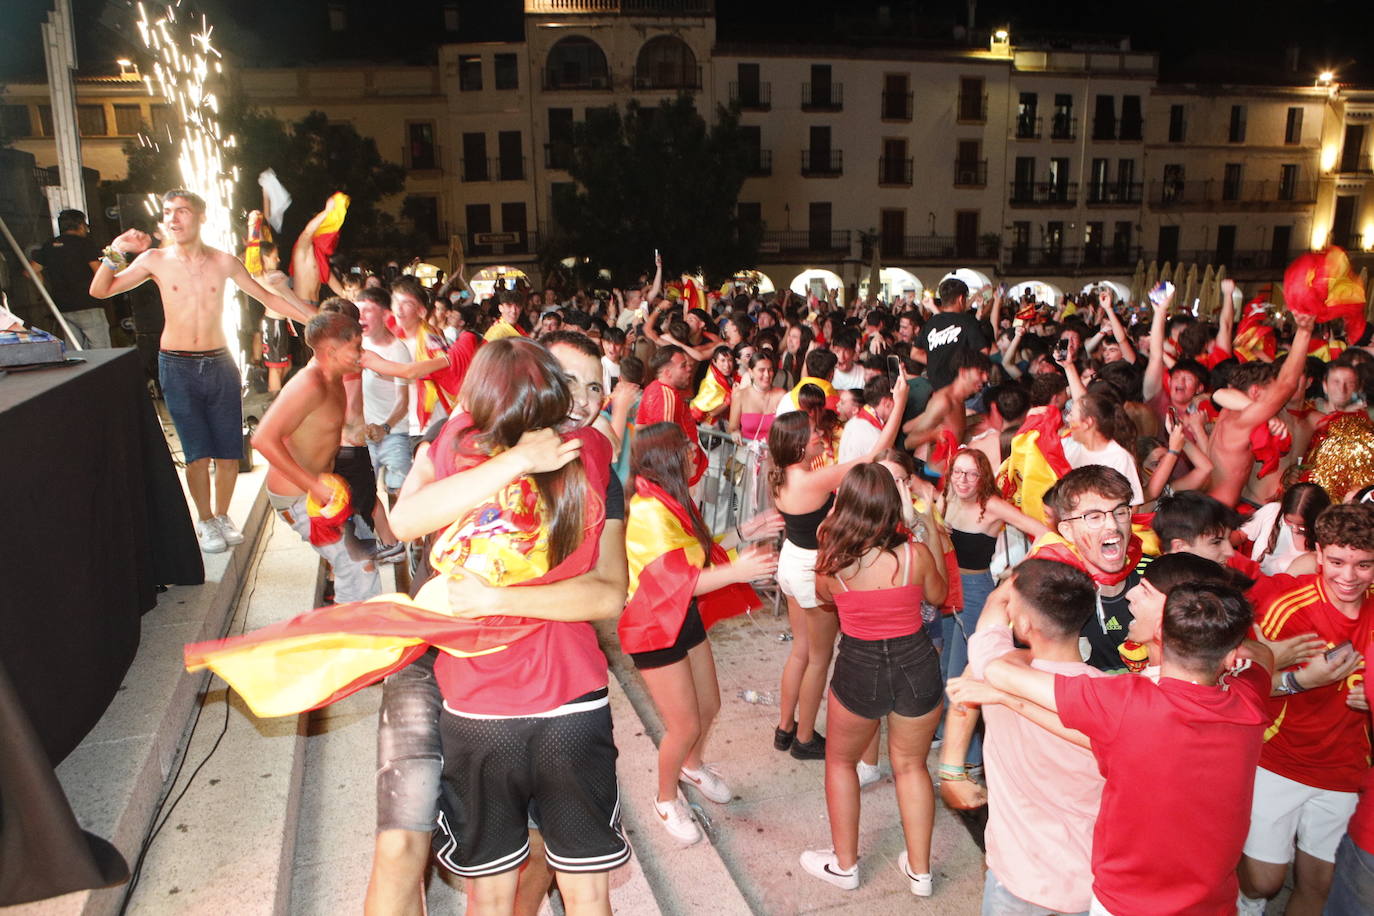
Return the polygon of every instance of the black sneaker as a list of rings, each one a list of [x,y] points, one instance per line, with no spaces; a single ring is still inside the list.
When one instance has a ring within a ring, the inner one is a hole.
[[[809,742],[804,742],[794,739],[790,748],[791,757],[802,760],[823,760],[825,756],[825,737],[818,732],[813,735],[813,739]]]
[[[786,731],[780,728],[775,728],[774,745],[775,749],[779,751],[787,751],[792,745],[795,739],[796,729],[795,724],[792,730]]]

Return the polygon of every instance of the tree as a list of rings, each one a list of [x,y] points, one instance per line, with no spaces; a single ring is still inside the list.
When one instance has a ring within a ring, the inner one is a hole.
[[[709,127],[697,111],[690,95],[684,93],[651,109],[629,101],[623,114],[616,108],[589,113],[588,121],[576,125],[568,148],[569,172],[578,187],[555,194],[552,207],[558,230],[543,246],[546,263],[572,256],[576,278],[589,283],[600,269],[608,269],[617,283],[627,283],[650,267],[656,247],[672,271],[702,272],[712,281],[754,264],[760,239],[757,226],[739,222],[734,209],[752,156],[735,110],[718,107],[715,124]]]

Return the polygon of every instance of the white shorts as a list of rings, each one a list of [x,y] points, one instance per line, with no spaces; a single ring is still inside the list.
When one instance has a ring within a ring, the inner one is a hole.
[[[799,547],[789,541],[784,540],[779,556],[776,576],[779,588],[784,595],[794,598],[802,608],[814,608],[820,606],[815,591],[815,570],[817,550]]]
[[[1356,808],[1358,793],[1314,788],[1259,767],[1256,774],[1250,827],[1243,853],[1248,857],[1265,863],[1286,864],[1294,860],[1295,841],[1298,849],[1325,862],[1334,862],[1338,845]]]

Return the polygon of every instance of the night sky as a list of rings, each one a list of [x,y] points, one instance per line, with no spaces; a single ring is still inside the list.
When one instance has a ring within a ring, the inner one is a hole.
[[[1009,24],[1015,37],[1056,34],[1101,37],[1130,36],[1134,48],[1160,51],[1164,79],[1228,79],[1235,82],[1303,82],[1320,69],[1335,69],[1345,81],[1374,86],[1374,51],[1369,50],[1374,28],[1374,3],[1351,0],[1253,0],[1247,3],[1170,0],[1131,4],[1086,0],[983,0],[976,5],[976,24],[982,30]],[[440,0],[344,1],[349,8],[350,34],[332,36],[325,27],[325,0],[194,0],[210,17],[218,45],[243,63],[278,65],[325,60],[431,62],[442,7]],[[813,41],[822,36],[862,45],[900,39],[949,42],[954,24],[966,21],[968,4],[960,1],[918,2],[858,0],[716,0],[719,39]],[[138,43],[128,0],[71,0],[78,27],[78,52],[84,73],[114,72],[113,59],[129,52]],[[0,0],[0,80],[42,77],[43,65],[39,25],[52,0]],[[519,32],[521,3],[517,0],[458,0],[462,24],[457,39],[489,40]],[[1284,72],[1285,49],[1293,43],[1301,49],[1300,80]],[[874,26],[877,8],[888,7],[891,26]]]

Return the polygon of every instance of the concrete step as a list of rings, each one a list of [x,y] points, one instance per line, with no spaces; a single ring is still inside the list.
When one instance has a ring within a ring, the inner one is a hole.
[[[230,512],[243,533],[246,542],[223,553],[204,555],[206,582],[201,586],[172,587],[160,596],[156,607],[142,617],[140,647],[119,691],[99,723],[55,772],[82,828],[110,840],[133,866],[187,735],[208,676],[187,674],[182,665],[183,644],[221,636],[253,569],[268,512],[260,470],[240,476]],[[16,916],[107,916],[117,913],[124,899],[124,887],[78,892],[6,910]]]

